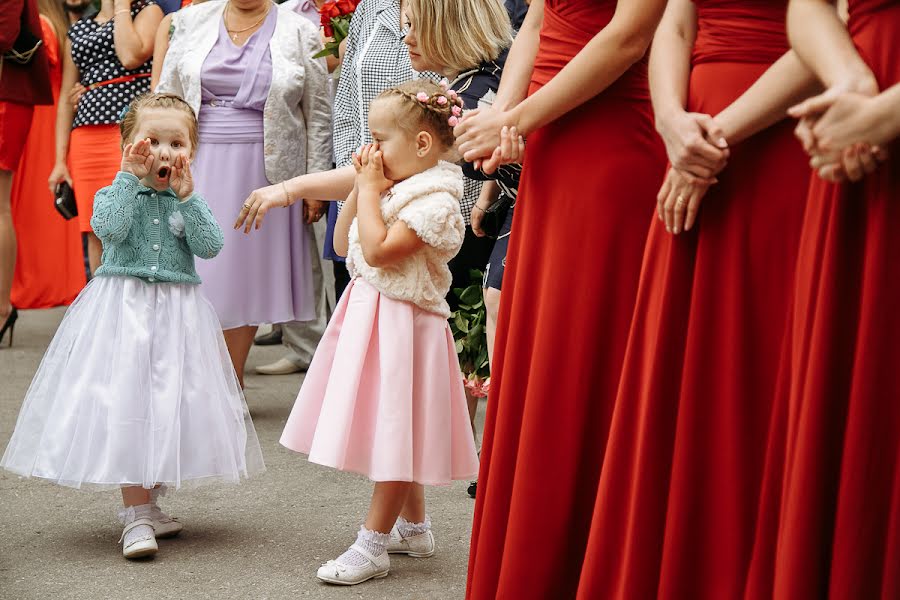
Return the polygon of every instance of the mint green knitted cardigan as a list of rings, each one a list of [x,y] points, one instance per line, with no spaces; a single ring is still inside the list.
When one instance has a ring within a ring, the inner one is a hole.
[[[194,255],[206,259],[215,257],[223,246],[223,233],[204,199],[195,193],[182,202],[171,189],[161,192],[145,186],[131,173],[119,172],[111,185],[98,191],[95,197],[91,226],[103,245],[102,264],[96,271],[95,276],[133,276],[151,283],[164,282],[197,284],[201,283],[194,266]]]

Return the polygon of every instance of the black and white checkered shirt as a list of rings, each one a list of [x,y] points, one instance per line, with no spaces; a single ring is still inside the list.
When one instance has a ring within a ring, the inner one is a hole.
[[[417,72],[413,70],[400,27],[400,9],[399,0],[363,0],[357,7],[351,20],[334,107],[333,128],[333,138],[335,162],[338,167],[351,164],[351,154],[361,146],[373,141],[367,124],[369,103],[382,91],[417,77]]]

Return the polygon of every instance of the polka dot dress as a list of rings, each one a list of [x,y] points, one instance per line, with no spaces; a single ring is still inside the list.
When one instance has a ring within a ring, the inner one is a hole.
[[[113,36],[114,28],[114,19],[102,24],[98,23],[92,18],[85,18],[74,23],[68,33],[72,46],[72,57],[80,73],[80,83],[85,86],[129,75],[151,73],[152,59],[149,59],[137,69],[129,70],[122,65],[115,53]],[[86,125],[106,125],[118,123],[121,110],[137,96],[149,91],[150,77],[142,77],[131,81],[106,85],[87,91],[80,100],[72,128]],[[131,3],[131,16],[133,20],[144,8],[156,4],[155,0],[136,0]]]

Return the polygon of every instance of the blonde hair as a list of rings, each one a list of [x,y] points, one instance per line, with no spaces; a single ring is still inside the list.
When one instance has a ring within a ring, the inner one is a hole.
[[[424,128],[437,137],[446,148],[453,147],[455,140],[451,119],[454,115],[454,107],[459,107],[457,112],[461,114],[464,102],[454,93],[428,79],[411,80],[396,87],[389,88],[380,93],[375,100],[395,98],[400,102],[403,112],[397,119],[398,125],[411,133],[416,133]],[[418,94],[423,94],[428,98],[422,101]]]
[[[175,94],[163,93],[147,93],[135,98],[129,105],[119,124],[122,138],[121,146],[123,147],[130,142],[136,130],[141,110],[147,108],[176,109],[190,116],[189,136],[192,156],[197,150],[199,143],[198,121],[193,109],[185,100]]]
[[[512,44],[512,27],[507,10],[501,0],[408,0],[407,10],[414,18],[415,35],[421,53],[431,63],[444,65],[449,69],[459,73],[476,67],[484,62],[496,59],[502,51]]]

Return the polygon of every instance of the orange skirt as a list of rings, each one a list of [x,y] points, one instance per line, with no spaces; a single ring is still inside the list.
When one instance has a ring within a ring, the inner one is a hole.
[[[68,160],[68,165],[73,181],[73,187],[77,204],[79,225],[82,232],[92,232],[90,222],[95,194],[102,188],[111,184],[121,165],[121,157],[120,134],[118,125],[92,125],[74,128],[71,133]]]
[[[34,111],[34,106],[11,102],[0,101],[0,170],[16,171],[30,129]]]

